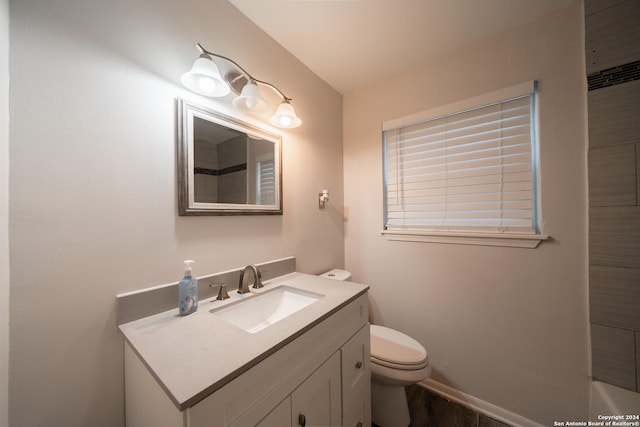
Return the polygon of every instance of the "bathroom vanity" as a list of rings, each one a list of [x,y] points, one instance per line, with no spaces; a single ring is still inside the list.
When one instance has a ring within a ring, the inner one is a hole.
[[[290,273],[264,282],[264,288],[240,296],[230,288],[231,299],[220,301],[213,299],[201,301],[197,312],[185,317],[178,316],[176,308],[119,325],[125,340],[125,385],[127,426],[182,427],[263,426],[340,426],[361,427],[370,425],[370,359],[367,286],[350,282],[342,282],[300,273]],[[270,313],[268,307],[275,305],[280,314]]]

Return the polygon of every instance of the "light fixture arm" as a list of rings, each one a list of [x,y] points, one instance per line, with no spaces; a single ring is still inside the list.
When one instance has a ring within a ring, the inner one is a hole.
[[[249,81],[253,81],[269,87],[276,92],[287,102],[291,101],[293,99],[288,97],[280,90],[272,84],[255,78],[251,75],[241,66],[238,63],[231,59],[222,55],[211,52],[207,50],[199,43],[196,44],[197,48],[201,53],[220,58],[231,63],[245,75]]]

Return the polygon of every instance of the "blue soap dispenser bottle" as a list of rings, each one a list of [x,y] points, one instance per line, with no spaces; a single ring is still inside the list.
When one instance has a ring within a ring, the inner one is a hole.
[[[185,267],[185,271],[183,279],[179,283],[179,314],[183,316],[195,312],[198,307],[198,293],[197,278],[192,276],[192,269],[191,264],[195,261],[191,260],[184,261]]]

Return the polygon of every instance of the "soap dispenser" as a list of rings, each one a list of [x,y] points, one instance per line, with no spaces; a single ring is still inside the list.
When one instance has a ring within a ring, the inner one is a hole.
[[[198,293],[197,278],[192,276],[192,269],[191,264],[195,261],[191,260],[184,261],[185,267],[185,271],[183,279],[179,282],[179,314],[183,316],[195,312],[198,307]]]

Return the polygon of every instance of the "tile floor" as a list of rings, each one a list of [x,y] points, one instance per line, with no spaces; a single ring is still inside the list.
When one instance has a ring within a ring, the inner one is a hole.
[[[407,398],[409,405],[411,421],[409,427],[512,427],[512,426],[483,415],[457,403],[448,400],[418,385],[413,385],[406,388]],[[374,423],[372,427],[377,427]]]

